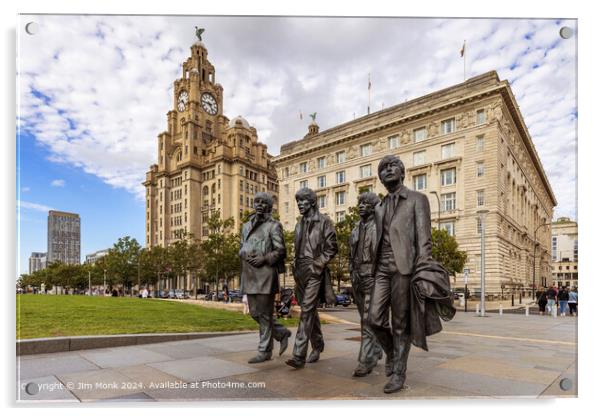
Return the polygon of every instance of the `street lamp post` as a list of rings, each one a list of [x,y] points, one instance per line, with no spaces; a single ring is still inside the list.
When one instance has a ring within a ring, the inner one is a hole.
[[[533,265],[532,286],[532,298],[534,301],[535,297],[535,274],[536,260],[537,232],[541,227],[546,225],[550,225],[552,223],[546,222],[548,223],[545,222],[541,224],[535,229],[534,236],[534,242],[533,247],[534,245],[533,254]]]
[[[477,211],[480,216],[481,234],[480,239],[481,237],[481,283],[480,306],[480,316],[485,318],[485,215],[490,211],[485,209]]]
[[[437,192],[435,191],[430,191],[430,193],[435,195],[437,199],[438,209],[437,211],[438,215],[437,225],[437,229],[440,230],[440,220],[441,206],[439,197]]]

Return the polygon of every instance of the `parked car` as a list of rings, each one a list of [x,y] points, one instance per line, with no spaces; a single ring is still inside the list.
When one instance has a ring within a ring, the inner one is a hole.
[[[231,290],[230,292],[229,290],[230,301],[233,302],[242,302],[242,298],[243,296],[239,290]]]
[[[224,299],[224,292],[222,291],[218,291],[217,298],[216,300],[215,297],[215,292],[213,291],[205,295],[205,300],[212,300],[223,301]]]
[[[349,295],[344,293],[342,293],[336,295],[336,301],[335,306],[341,305],[345,307],[347,307],[352,303]]]
[[[178,299],[188,299],[189,297],[188,292],[180,289],[178,289],[174,291],[175,298]]]

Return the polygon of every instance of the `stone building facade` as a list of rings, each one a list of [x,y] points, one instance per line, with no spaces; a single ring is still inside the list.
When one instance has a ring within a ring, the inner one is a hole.
[[[80,264],[80,249],[81,235],[80,218],[79,214],[59,211],[50,210],[48,215],[47,244],[47,264],[58,261],[68,264]]]
[[[551,221],[556,200],[508,82],[500,80],[496,72],[492,71],[470,79],[465,82],[362,117],[321,132],[314,120],[305,138],[282,145],[280,155],[274,158],[279,178],[280,192],[279,212],[285,229],[293,230],[298,213],[293,195],[299,188],[306,186],[316,190],[320,210],[338,222],[356,202],[360,191],[369,190],[383,194],[387,193],[378,179],[377,164],[387,154],[399,155],[406,168],[405,185],[428,195],[431,205],[432,226],[448,229],[468,255],[469,289],[480,288],[480,225],[478,210],[489,210],[485,217],[486,291],[492,293],[513,289],[529,289],[532,284],[535,229],[541,224]],[[545,226],[538,229],[535,262],[536,285],[551,276],[550,226]],[[463,277],[457,276],[452,279],[452,286],[464,287]]]
[[[244,212],[252,210],[253,196],[257,191],[264,191],[274,195],[276,211],[278,204],[278,190],[277,177],[265,144],[259,142],[256,129],[240,116],[230,119],[224,115],[223,99],[224,93],[222,86],[216,82],[216,70],[208,59],[208,51],[200,40],[191,45],[190,57],[183,63],[181,77],[174,81],[174,93],[172,106],[167,115],[167,127],[157,138],[157,164],[152,164],[143,184],[146,189],[146,247],[167,246],[190,233],[201,240],[208,236],[207,222],[213,212],[219,212],[221,219],[235,218],[234,230],[238,230]],[[190,289],[192,285],[189,277],[175,283],[177,288]]]
[[[565,217],[561,217],[552,224],[552,239],[551,243],[552,269],[552,283],[558,287],[562,286],[573,287],[578,287],[578,226],[576,222]]]
[[[35,272],[43,269],[46,267],[46,263],[47,253],[37,252],[32,252],[29,258],[29,275]]]

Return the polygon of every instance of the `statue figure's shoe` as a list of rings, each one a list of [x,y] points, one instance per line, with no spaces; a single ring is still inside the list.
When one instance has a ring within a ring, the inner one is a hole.
[[[271,360],[271,353],[260,352],[255,356],[253,357],[248,360],[248,363],[252,364],[259,363],[266,361]]]
[[[288,340],[291,335],[291,333],[288,329],[287,331],[283,337],[280,341],[280,347],[279,354],[280,356],[285,352],[288,347]]]
[[[383,389],[384,393],[388,394],[400,391],[404,388],[404,383],[406,378],[405,374],[393,374],[390,379],[386,384]]]
[[[361,364],[354,370],[353,375],[355,377],[362,377],[366,376],[371,373],[372,369],[371,367],[368,367],[362,364]]]
[[[314,363],[318,361],[320,357],[320,353],[324,350],[324,346],[322,344],[322,347],[318,349],[313,349],[310,354],[307,360],[308,363]]]
[[[294,357],[284,362],[288,365],[294,368],[299,369],[304,367],[305,366],[305,362],[295,357]]]

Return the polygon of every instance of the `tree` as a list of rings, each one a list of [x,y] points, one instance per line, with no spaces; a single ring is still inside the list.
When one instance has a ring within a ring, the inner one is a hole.
[[[338,252],[337,254],[331,263],[332,277],[337,279],[337,291],[340,292],[341,280],[346,280],[345,278],[349,273],[349,264],[351,252],[349,241],[351,233],[360,218],[357,206],[349,207],[348,211],[343,220],[335,224],[335,227],[337,236]]]
[[[432,255],[434,259],[441,263],[446,270],[452,275],[456,273],[461,273],[467,260],[467,256],[466,252],[458,250],[458,244],[453,236],[450,236],[446,230],[439,230],[432,228]]]
[[[110,273],[117,277],[117,282],[121,284],[125,288],[131,289],[132,283],[138,279],[140,253],[141,247],[135,238],[127,236],[119,239],[104,257]]]
[[[238,234],[233,234],[234,222],[233,217],[222,220],[219,211],[214,211],[208,220],[209,237],[202,243],[202,248],[205,260],[205,271],[207,276],[214,279],[215,287],[215,291],[219,290],[218,285],[220,278],[227,279],[240,272],[240,260],[238,254],[240,243],[240,238]]]
[[[285,263],[286,267],[285,274],[285,280],[289,271],[292,271],[292,264],[294,260],[294,241],[295,235],[294,231],[289,231],[285,230],[283,231],[286,250],[286,254]],[[286,287],[286,279],[284,283]]]

